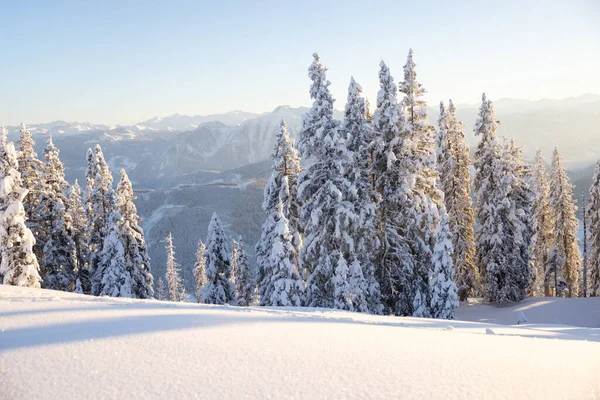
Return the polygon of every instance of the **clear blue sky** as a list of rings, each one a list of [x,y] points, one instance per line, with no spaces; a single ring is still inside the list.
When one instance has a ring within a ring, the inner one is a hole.
[[[256,1],[68,0],[60,1],[0,0],[0,120],[11,125],[23,121],[34,123],[59,119],[114,124],[131,124],[157,115],[218,113],[238,109],[257,112],[268,111],[281,104],[309,105],[307,69],[316,50],[328,68],[337,108],[343,108],[350,75],[363,85],[365,95],[375,104],[379,60],[386,60],[396,80],[400,80],[408,47],[414,48],[419,77],[428,91],[427,100],[433,103],[451,97],[458,103],[477,103],[483,90],[493,99],[507,97],[531,99],[568,97],[585,93],[600,93],[600,0],[449,1],[445,0],[405,1],[350,1],[302,0]]]

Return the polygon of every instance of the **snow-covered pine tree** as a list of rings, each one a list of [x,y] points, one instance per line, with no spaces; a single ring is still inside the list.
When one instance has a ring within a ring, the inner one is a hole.
[[[482,97],[482,101],[474,129],[475,136],[482,136],[476,150],[473,164],[475,169],[474,187],[475,212],[479,222],[479,227],[475,233],[475,238],[477,253],[477,268],[482,280],[485,281],[485,277],[487,266],[484,260],[491,249],[487,246],[491,243],[489,237],[486,236],[486,230],[481,228],[487,226],[489,222],[487,218],[494,218],[493,211],[493,203],[488,195],[496,193],[497,187],[493,186],[500,183],[491,179],[492,175],[500,157],[499,148],[496,142],[496,132],[498,125],[492,103],[483,93]],[[487,204],[492,204],[487,209],[483,206]]]
[[[528,250],[530,245],[531,231],[529,224],[532,195],[526,183],[527,176],[520,157],[520,151],[513,142],[505,141],[499,144],[495,139],[488,143],[487,153],[491,160],[482,190],[479,194],[481,202],[480,225],[477,233],[479,242],[479,262],[486,267],[485,276],[485,299],[498,304],[525,299],[530,283],[529,260]]]
[[[470,152],[469,147],[466,143],[462,123],[456,119],[456,108],[450,99],[447,111],[441,102],[440,107],[440,116],[438,136],[438,166],[441,188],[444,193],[444,201],[448,215],[454,252],[452,257],[456,273],[456,279],[459,298],[464,301],[469,296],[477,295],[479,291],[479,274],[475,264],[474,219],[470,189],[471,182],[470,171]]]
[[[91,255],[90,258],[90,270],[92,277],[99,276],[97,273],[99,259],[98,258],[104,244],[104,240],[108,232],[110,216],[114,210],[115,204],[115,195],[112,187],[113,179],[108,166],[105,161],[100,145],[96,145],[95,152],[91,158],[88,151],[88,162],[92,161],[92,165],[88,164],[88,168],[86,171],[86,178],[88,185],[86,192],[89,223],[88,231],[90,236],[89,250]],[[94,288],[98,282],[92,282]],[[92,288],[93,294],[98,293]],[[95,174],[92,181],[91,174]]]
[[[231,268],[232,273],[231,276],[231,280],[236,286],[236,282],[238,274],[239,273],[237,264],[239,247],[238,242],[234,239],[232,239],[231,244],[231,254],[230,258]]]
[[[206,284],[206,273],[205,268],[206,262],[205,251],[206,253],[206,248],[202,240],[199,240],[197,250],[195,254],[196,259],[193,271],[196,286],[195,293],[197,300],[197,302],[201,302],[202,297],[201,294],[202,287]]]
[[[4,284],[29,287],[39,288],[41,280],[38,262],[33,250],[35,239],[31,231],[26,227],[23,201],[27,193],[27,189],[21,187],[21,179],[18,169],[17,153],[13,144],[7,140],[7,131],[2,124],[0,128],[0,259],[0,277]]]
[[[283,211],[283,206],[281,202],[277,202],[276,212],[269,213],[267,224],[273,227],[270,235],[269,248],[270,252],[264,266],[262,273],[260,285],[260,306],[300,306],[304,287],[298,271],[296,248],[293,244],[293,237],[289,229],[288,222]]]
[[[349,280],[357,279],[356,285],[349,282],[351,287],[359,286],[354,295],[367,297],[367,309],[373,313],[382,313],[380,288],[375,276],[374,260],[380,245],[377,233],[377,203],[380,199],[373,182],[373,150],[372,145],[374,138],[373,126],[367,117],[366,101],[361,97],[362,87],[351,77],[345,111],[345,116],[343,124],[343,132],[346,139],[346,145],[351,157],[351,164],[346,172],[347,178],[357,190],[351,198],[359,215],[350,221],[347,233],[348,237],[351,241],[351,253],[357,258],[350,261]],[[363,279],[359,274],[355,267],[361,267]],[[366,291],[361,288],[364,280],[367,287]]]
[[[532,276],[535,276],[535,280],[532,285],[531,295],[536,296],[543,295],[547,297],[552,295],[551,290],[551,275],[549,271],[549,251],[553,244],[553,216],[549,202],[549,189],[548,177],[542,152],[539,149],[536,154],[536,158],[533,170],[533,177],[532,181],[534,194],[534,199],[532,207],[532,240],[530,252],[532,263]]]
[[[103,247],[98,258],[98,265],[96,281],[96,291],[99,296],[121,297],[125,297],[129,298],[133,297],[132,290],[131,274],[128,270],[125,255],[125,250],[120,235],[120,226],[119,222],[122,218],[119,212],[115,210],[108,220],[109,225],[108,229],[108,233],[105,238]]]
[[[446,213],[445,206],[442,205],[440,212],[441,218],[436,231],[432,258],[433,270],[430,282],[431,314],[432,318],[445,319],[453,319],[455,315],[455,311],[458,307],[457,285],[454,281],[455,270],[453,266],[452,255],[453,250],[452,239],[448,217]]]
[[[314,61],[309,68],[309,77],[312,81],[311,89],[312,107],[303,118],[303,124],[299,137],[299,147],[311,164],[300,175],[298,193],[302,205],[301,214],[305,236],[301,257],[303,266],[309,270],[310,274],[306,282],[305,302],[308,307],[334,307],[343,304],[334,300],[334,267],[342,257],[347,261],[357,260],[352,238],[348,233],[353,224],[358,224],[358,213],[352,198],[356,192],[356,188],[346,177],[346,173],[354,162],[346,147],[343,132],[338,121],[333,118],[333,99],[329,90],[330,83],[326,77],[326,70],[315,53]],[[366,294],[355,298],[356,304],[346,302],[345,309],[367,311]],[[366,283],[358,286],[366,288]]]
[[[75,244],[72,238],[72,221],[66,207],[68,202],[66,194],[69,186],[65,179],[63,165],[59,158],[59,151],[53,143],[51,135],[49,136],[44,151],[44,168],[41,180],[38,210],[38,232],[42,232],[40,239],[44,240],[42,266],[43,287],[56,290],[71,291],[75,290],[77,264]]]
[[[166,277],[170,301],[179,302],[187,302],[187,295],[182,280],[179,265],[176,261],[175,256],[175,251],[171,233],[165,238],[166,245],[165,246],[167,253],[167,264]]]
[[[411,277],[408,309],[411,316],[424,317],[430,316],[429,303],[429,276],[431,272],[431,258],[436,239],[435,233],[440,220],[438,209],[443,203],[443,192],[435,186],[439,176],[436,167],[434,129],[427,122],[427,104],[422,100],[425,90],[417,79],[416,69],[411,48],[404,69],[404,81],[399,84],[399,91],[405,95],[402,102],[405,121],[400,133],[403,137],[403,147],[401,153],[396,154],[396,162],[402,166],[406,188],[406,201],[401,209],[403,235],[410,245],[410,251],[414,264],[413,273]]]
[[[87,229],[89,225],[85,208],[82,202],[82,196],[80,187],[76,179],[74,184],[71,188],[69,196],[67,200],[67,213],[71,223],[71,234],[75,247],[75,256],[77,271],[77,278],[80,282],[83,293],[90,293],[91,281],[88,265],[89,255],[88,243],[89,245],[89,233]]]
[[[583,223],[583,257],[582,262],[583,264],[581,274],[581,284],[580,297],[588,297],[588,277],[589,273],[588,268],[588,244],[587,205],[587,198],[584,193],[582,201],[583,203],[583,211],[582,215]]]
[[[232,262],[235,280],[237,306],[251,306],[255,304],[256,298],[256,282],[254,272],[250,266],[245,252],[242,238],[241,237],[236,241],[232,241]]]
[[[589,296],[600,296],[600,160],[595,165],[595,171],[589,193],[589,200],[586,212],[588,217],[589,228],[589,240],[590,244],[588,264],[589,266]]]
[[[164,301],[168,300],[167,289],[165,282],[160,276],[156,282],[156,288],[155,292],[157,300]]]
[[[39,195],[43,166],[42,162],[38,158],[35,148],[35,143],[30,132],[22,122],[20,130],[21,136],[17,143],[18,149],[17,157],[23,188],[28,189],[28,194],[24,200],[24,207],[27,224],[35,235],[36,217],[36,212],[38,209]]]
[[[120,170],[120,180],[117,186],[116,193],[116,205],[122,219],[118,222],[119,234],[119,239],[123,242],[126,267],[131,277],[131,291],[134,298],[148,299],[153,297],[153,277],[151,273],[150,259],[148,253],[143,230],[139,225],[142,219],[138,216],[136,207],[133,201],[135,199],[132,185],[124,169]]]
[[[569,297],[576,297],[578,292],[578,272],[581,266],[581,256],[579,247],[577,234],[579,225],[576,216],[577,207],[576,202],[573,198],[573,186],[570,182],[565,170],[566,167],[559,153],[557,147],[554,150],[550,178],[550,184],[549,201],[554,217],[554,223],[553,232],[555,240],[554,243],[557,249],[558,255],[562,263],[560,267],[563,277],[567,284],[568,292],[565,294]]]
[[[374,163],[373,168],[375,172],[377,189],[381,196],[381,201],[378,206],[380,248],[376,264],[376,271],[381,290],[382,302],[385,314],[412,315],[411,301],[409,295],[410,278],[413,274],[414,263],[410,253],[409,246],[401,228],[406,222],[401,215],[401,211],[405,204],[408,177],[403,166],[397,161],[397,155],[401,154],[404,148],[404,137],[400,135],[400,127],[404,128],[405,121],[401,106],[397,100],[397,88],[386,64],[382,60],[379,73],[380,87],[377,99],[377,108],[374,114],[374,124],[375,138],[372,145],[374,152]]]
[[[281,199],[284,209],[284,213],[290,222],[290,229],[292,233],[294,245],[298,255],[302,246],[302,236],[299,216],[300,210],[297,193],[298,175],[301,171],[300,158],[296,149],[294,140],[289,137],[285,121],[281,120],[280,128],[276,136],[276,139],[271,157],[273,161],[272,166],[272,173],[265,187],[262,208],[267,214],[275,212],[276,205],[281,195],[281,181],[283,176],[287,177],[289,183],[288,192],[282,194],[285,196]],[[270,249],[267,238],[271,228],[263,225],[263,236],[256,246],[257,254],[257,261],[259,272],[267,260]]]
[[[228,241],[218,215],[214,213],[209,224],[206,241],[206,251],[205,256],[207,260],[205,267],[207,281],[201,291],[202,302],[209,304],[236,304],[235,291],[235,287],[231,280],[232,274],[231,264],[227,247]]]

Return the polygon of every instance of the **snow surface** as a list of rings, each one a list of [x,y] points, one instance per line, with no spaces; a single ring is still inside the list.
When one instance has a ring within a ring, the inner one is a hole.
[[[583,326],[597,326],[600,310],[600,299],[542,299],[525,301],[519,306],[499,308],[471,303],[458,309],[459,318],[494,320],[497,324],[474,322],[384,317],[329,310],[289,308],[246,308],[93,297],[62,292],[0,285],[0,399],[179,399],[302,398],[501,399],[598,399],[600,395],[600,329],[550,324],[556,316],[565,321],[570,314]],[[519,312],[526,314],[529,324],[513,326],[499,324],[515,324]]]

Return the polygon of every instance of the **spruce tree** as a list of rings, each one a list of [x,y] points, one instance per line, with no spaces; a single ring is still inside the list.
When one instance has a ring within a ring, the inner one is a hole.
[[[485,297],[487,301],[499,304],[525,299],[530,284],[529,253],[531,234],[530,226],[532,194],[526,182],[527,178],[521,159],[520,150],[510,141],[498,142],[494,140],[489,143],[488,154],[493,156],[493,161],[489,166],[482,191],[479,192],[481,203],[481,223],[477,232],[480,247],[479,260],[485,267]]]
[[[17,153],[13,144],[7,140],[7,131],[2,124],[0,128],[0,259],[0,276],[4,284],[37,288],[40,287],[41,278],[39,274],[39,266],[33,250],[35,239],[31,231],[26,226],[23,202],[28,190],[22,187],[21,179],[18,169]]]
[[[197,302],[201,302],[202,297],[201,294],[202,287],[206,284],[206,270],[205,272],[206,258],[205,254],[206,252],[206,248],[202,240],[199,240],[197,250],[195,254],[196,259],[193,271],[195,280],[195,293],[197,300]]]
[[[300,233],[299,206],[297,195],[297,189],[298,175],[301,170],[299,157],[294,145],[294,141],[290,138],[284,121],[282,120],[276,138],[272,155],[272,173],[265,187],[262,208],[267,215],[262,227],[261,237],[256,246],[257,269],[258,273],[257,279],[259,296],[264,299],[264,284],[270,280],[270,256],[272,243],[276,235],[274,231],[277,220],[275,216],[278,212],[278,205],[282,202],[283,212],[289,220],[296,221],[292,224],[288,223],[288,228],[292,234],[292,243],[295,248],[296,259],[294,263],[297,270],[301,271],[299,254],[302,246],[302,238]]]
[[[586,212],[589,223],[589,230],[590,244],[588,264],[589,266],[589,296],[600,296],[600,160],[596,164],[592,184],[589,191],[589,200]]]
[[[577,237],[578,223],[576,216],[577,207],[576,202],[573,198],[573,185],[571,185],[565,170],[566,167],[562,158],[559,153],[557,148],[554,149],[550,178],[550,185],[549,200],[554,218],[554,225],[553,229],[554,239],[554,244],[560,263],[560,269],[562,273],[562,277],[565,281],[568,289],[566,296],[571,297],[576,297],[578,289],[578,272],[581,266],[581,256]],[[557,295],[561,293],[557,289]]]
[[[476,150],[473,164],[475,169],[474,189],[475,212],[479,222],[479,227],[475,233],[475,240],[477,252],[476,264],[481,278],[484,282],[487,268],[485,261],[486,255],[490,250],[488,246],[490,242],[483,227],[487,227],[492,222],[487,220],[494,217],[492,210],[493,202],[490,198],[490,194],[495,194],[498,188],[494,186],[500,182],[493,180],[494,169],[499,162],[499,148],[496,142],[496,132],[498,125],[492,103],[483,93],[482,97],[482,101],[474,129],[475,136],[481,137]],[[484,207],[487,203],[492,205],[488,208]]]
[[[264,266],[261,276],[261,280],[259,284],[260,300],[260,306],[300,306],[304,287],[298,271],[296,247],[293,244],[293,237],[289,229],[289,225],[283,211],[283,206],[281,202],[278,202],[276,212],[268,215],[268,224],[272,226],[268,259]]]
[[[72,238],[72,222],[71,217],[67,212],[67,206],[68,202],[66,194],[69,186],[64,177],[64,167],[59,158],[59,150],[54,146],[51,135],[44,149],[44,156],[45,160],[42,178],[38,208],[39,224],[39,232],[44,232],[41,236],[45,241],[43,248],[42,271],[43,287],[56,290],[71,291],[75,290],[77,264],[75,244]]]
[[[551,277],[549,265],[549,251],[552,246],[553,238],[553,216],[549,201],[549,189],[548,177],[542,153],[539,149],[536,154],[536,158],[533,171],[533,177],[532,181],[534,193],[534,199],[532,207],[532,242],[530,251],[532,262],[532,274],[535,278],[532,288],[532,295],[537,296],[542,294],[545,296],[551,296]]]
[[[119,238],[123,244],[126,267],[131,277],[131,291],[134,298],[148,299],[153,297],[153,277],[151,273],[150,259],[148,253],[143,230],[139,225],[142,219],[138,216],[136,207],[133,201],[135,199],[131,183],[124,169],[120,170],[120,180],[117,186],[116,193],[116,206],[121,216],[121,220],[118,222],[119,234]]]
[[[470,296],[477,295],[479,291],[479,274],[475,265],[474,218],[470,193],[471,180],[470,173],[470,152],[469,147],[466,143],[462,123],[457,120],[455,106],[450,99],[448,110],[441,102],[438,136],[438,166],[441,188],[444,193],[444,202],[448,215],[454,252],[452,257],[456,273],[456,279],[459,298],[463,301]]]
[[[120,231],[121,227],[119,223],[122,217],[118,211],[114,211],[108,220],[108,232],[105,238],[103,247],[98,258],[98,265],[96,281],[96,292],[99,296],[122,297],[130,298],[134,296],[132,289],[131,275],[128,269],[123,242],[121,239]]]
[[[22,122],[20,130],[21,136],[17,143],[18,147],[17,159],[23,187],[28,190],[28,194],[24,200],[24,207],[27,225],[33,232],[36,236],[36,228],[37,223],[36,212],[38,211],[39,195],[43,166],[42,162],[38,158],[35,148],[35,143],[30,132]]]
[[[302,264],[311,272],[306,282],[305,302],[308,307],[335,307],[343,304],[334,300],[334,267],[340,258],[352,261],[356,259],[354,244],[348,232],[352,230],[352,225],[358,225],[358,212],[352,198],[357,189],[346,177],[346,172],[351,167],[353,160],[346,147],[344,135],[339,122],[333,118],[333,99],[329,90],[330,83],[326,77],[326,70],[315,53],[313,63],[309,68],[309,77],[312,81],[311,89],[312,107],[304,117],[299,142],[300,148],[310,164],[301,174],[299,183],[298,194],[302,204],[301,215],[305,235],[302,253]],[[357,304],[346,303],[344,309],[355,309],[367,311],[368,307],[364,300],[366,295],[356,297]]]
[[[367,117],[368,113],[365,100],[361,97],[362,87],[351,77],[345,111],[343,129],[347,148],[350,153],[351,163],[347,171],[347,178],[357,190],[350,198],[359,214],[350,222],[347,233],[351,242],[349,278],[349,283],[356,296],[366,296],[366,303],[368,311],[375,313],[381,313],[382,309],[380,288],[375,276],[375,257],[380,246],[377,233],[377,203],[380,199],[373,182],[373,150],[372,145],[374,138],[373,126]],[[359,305],[363,301],[353,301]],[[366,291],[360,286],[366,285]],[[356,279],[356,283],[350,282]]]
[[[254,272],[250,266],[245,252],[242,238],[241,237],[236,241],[232,242],[236,244],[232,248],[232,259],[235,281],[237,305],[240,306],[253,306],[256,300],[256,282]],[[233,250],[235,247],[235,254]]]
[[[89,233],[87,230],[89,223],[86,211],[82,201],[82,196],[80,187],[76,179],[74,184],[71,188],[69,196],[67,200],[67,213],[71,223],[71,234],[75,247],[75,257],[77,269],[77,278],[80,282],[83,293],[89,293],[91,288],[91,281],[88,262],[90,256],[88,247],[89,241]]]
[[[397,100],[397,88],[386,64],[382,60],[379,73],[380,87],[377,99],[377,108],[374,114],[374,129],[375,137],[372,144],[374,151],[374,159],[373,168],[376,179],[376,187],[381,196],[381,200],[378,206],[378,218],[379,238],[381,245],[376,264],[377,268],[376,272],[381,289],[382,302],[385,314],[412,315],[411,302],[409,295],[410,279],[414,271],[414,263],[410,253],[409,245],[400,227],[405,223],[401,215],[401,211],[405,204],[408,178],[402,165],[398,162],[397,155],[401,154],[404,148],[404,137],[400,135],[400,128],[404,126],[405,121],[401,106]]]
[[[155,292],[157,300],[164,301],[168,300],[167,289],[165,282],[160,276],[156,282],[156,288]]]
[[[180,268],[175,258],[175,250],[171,233],[165,238],[167,256],[167,264],[166,277],[169,295],[169,300],[175,302],[187,302],[187,295],[182,281]]]
[[[112,187],[113,179],[108,166],[105,161],[100,145],[96,145],[95,152],[91,158],[93,164],[88,166],[88,170],[86,170],[86,180],[91,183],[88,185],[87,194],[89,226],[88,230],[90,237],[89,249],[91,254],[90,261],[90,272],[92,277],[99,276],[97,272],[99,260],[99,254],[103,247],[105,238],[109,228],[109,220],[115,206],[115,195]],[[94,281],[91,286],[95,287],[98,283]],[[93,293],[97,295],[97,291],[92,289]],[[90,154],[88,151],[88,162],[90,159]],[[95,174],[92,181],[91,174]]]
[[[202,302],[209,304],[236,304],[235,291],[235,287],[231,280],[232,274],[231,263],[227,246],[227,238],[223,230],[221,222],[216,213],[214,213],[209,224],[206,242],[206,277],[207,281],[201,291]]]
[[[455,315],[455,311],[458,307],[457,287],[454,281],[455,270],[453,266],[452,255],[453,250],[452,241],[452,235],[450,231],[450,226],[444,205],[443,205],[440,210],[441,218],[435,234],[435,245],[432,256],[433,271],[430,284],[431,310],[431,315],[433,318],[446,319],[453,319]]]

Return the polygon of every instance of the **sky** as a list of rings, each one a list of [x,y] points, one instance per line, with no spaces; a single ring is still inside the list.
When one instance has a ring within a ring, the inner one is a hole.
[[[104,0],[20,1],[0,0],[0,120],[6,124],[50,122],[57,119],[112,124],[130,124],[172,114],[202,115],[239,110],[255,112],[270,111],[279,105],[310,106],[308,70],[314,52],[318,52],[327,69],[337,109],[343,109],[351,75],[363,86],[365,96],[375,105],[380,61],[385,60],[397,82],[401,80],[408,49],[413,47],[418,76],[427,91],[426,100],[432,104],[451,98],[457,103],[477,104],[484,90],[490,99],[515,98],[535,100],[543,98],[561,98],[588,93],[600,93],[600,0],[402,1],[303,0],[299,1]]]

